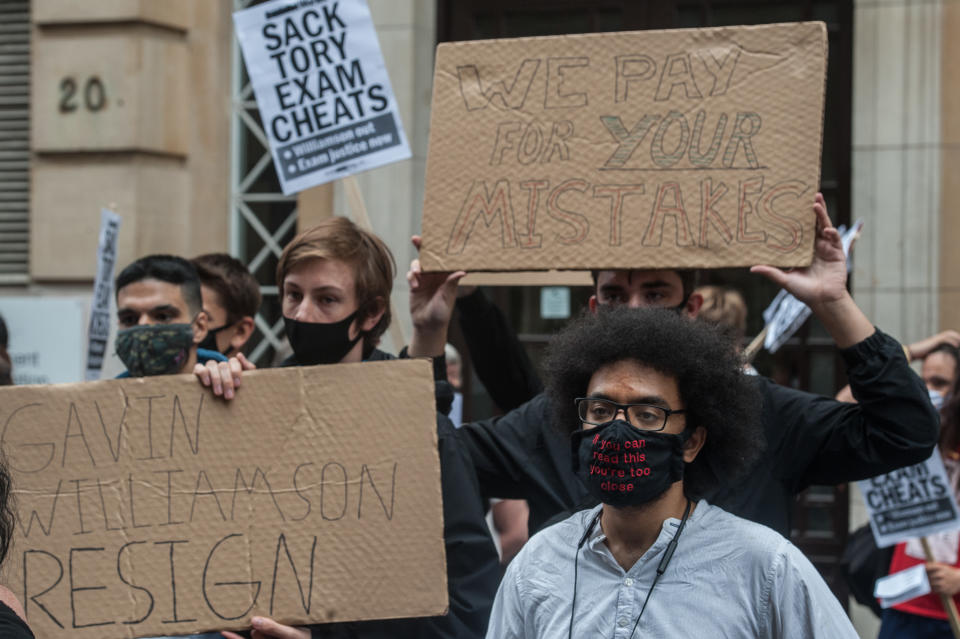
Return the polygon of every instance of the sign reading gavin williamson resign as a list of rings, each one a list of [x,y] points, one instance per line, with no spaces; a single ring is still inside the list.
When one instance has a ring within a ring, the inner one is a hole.
[[[289,194],[348,175],[411,157],[366,0],[273,0],[233,14],[236,30],[284,195]]]

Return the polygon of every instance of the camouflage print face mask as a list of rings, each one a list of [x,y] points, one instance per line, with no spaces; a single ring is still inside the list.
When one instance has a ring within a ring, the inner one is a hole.
[[[116,352],[125,365],[131,377],[139,377],[172,374],[179,372],[189,356],[193,341],[193,333],[192,324],[179,323],[136,326],[118,331],[116,342]]]

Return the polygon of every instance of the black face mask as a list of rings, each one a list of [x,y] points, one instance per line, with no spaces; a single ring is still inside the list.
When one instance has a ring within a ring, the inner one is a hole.
[[[639,506],[657,499],[674,483],[682,479],[684,467],[683,446],[689,436],[687,431],[679,434],[640,430],[623,420],[615,420],[588,430],[575,431],[570,437],[574,469],[592,496],[601,502],[616,507]]]
[[[215,329],[209,329],[205,338],[198,344],[198,348],[216,352],[220,352],[225,356],[229,356],[235,349],[231,346],[224,352],[219,351],[216,339],[216,334],[233,325],[231,324],[226,324]]]
[[[193,345],[193,323],[177,323],[173,324],[139,325],[117,331],[116,352],[132,377],[138,377],[173,374],[180,371],[190,355],[190,350]]]
[[[363,336],[362,330],[352,341],[349,336],[349,329],[359,312],[358,309],[347,317],[337,322],[325,323],[304,322],[284,317],[285,332],[293,351],[297,364],[304,365],[330,364],[340,362]]]

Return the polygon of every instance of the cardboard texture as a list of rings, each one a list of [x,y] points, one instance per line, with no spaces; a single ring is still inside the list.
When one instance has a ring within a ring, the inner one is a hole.
[[[593,286],[591,274],[587,271],[552,271],[545,271],[485,272],[470,272],[460,282],[461,286]]]
[[[38,637],[140,637],[248,627],[252,614],[268,615],[290,624],[443,614],[448,609],[432,369],[428,361],[407,360],[261,371],[245,374],[241,391],[231,403],[216,399],[191,376],[171,376],[50,386],[0,388],[1,444],[14,478],[19,513],[18,532],[2,580],[22,599],[29,623]]]
[[[764,263],[788,267],[810,264],[815,230],[812,203],[819,184],[827,41],[824,23],[810,22],[759,26],[522,38],[439,44],[437,51],[426,180],[421,261],[425,270],[513,270],[740,266]]]

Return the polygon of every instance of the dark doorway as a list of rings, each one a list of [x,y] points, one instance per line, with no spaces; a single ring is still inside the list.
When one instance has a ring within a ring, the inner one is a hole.
[[[829,57],[823,144],[821,186],[834,224],[850,224],[852,63],[853,7],[850,1],[690,0],[529,0],[522,2],[500,0],[438,0],[438,41],[447,41],[629,30],[679,28],[819,20],[828,25]],[[839,558],[847,538],[849,501],[847,485],[835,487],[813,487],[800,496],[795,510],[792,538],[820,570],[842,603],[847,604],[847,589],[839,570]],[[830,337],[817,320],[810,320],[774,357],[762,351],[755,364],[759,371],[785,385],[831,396],[846,383],[843,367]],[[511,321],[533,361],[537,364],[547,339],[563,324],[562,320],[540,318],[539,287],[496,287],[487,291]],[[726,269],[704,273],[704,283],[724,284],[740,290],[748,301],[748,339],[763,329],[762,311],[778,292],[774,285],[741,269]],[[469,394],[464,417],[481,419],[497,409],[483,392],[468,381],[465,390]],[[571,290],[571,303],[574,313],[591,292],[587,288]]]

